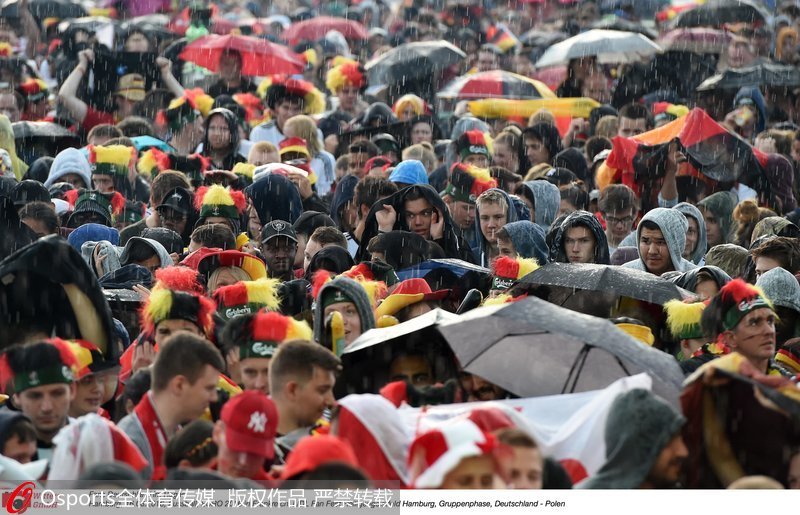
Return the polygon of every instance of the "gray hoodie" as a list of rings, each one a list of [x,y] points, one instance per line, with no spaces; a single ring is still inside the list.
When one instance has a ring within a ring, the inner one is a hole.
[[[681,202],[672,208],[681,212],[686,216],[691,216],[697,222],[698,228],[698,241],[695,250],[690,259],[695,264],[700,265],[704,257],[707,250],[707,242],[705,221],[701,212],[692,204],[685,202]]]
[[[549,251],[546,241],[546,235],[543,229],[538,225],[526,220],[520,220],[515,222],[507,223],[504,228],[511,238],[514,247],[518,255],[523,258],[535,258],[541,266],[549,262]]]
[[[97,258],[101,258],[106,255],[101,264],[102,273],[97,277],[101,277],[118,269],[122,266],[120,262],[119,255],[121,248],[115,246],[107,241],[93,242],[95,241],[87,241],[82,244],[81,249],[81,254],[84,260],[94,272],[96,272],[95,265],[93,261],[93,256],[96,248],[98,248]]]
[[[491,266],[487,252],[487,242],[480,228],[480,212],[476,203],[476,212],[474,222],[474,228],[477,244],[472,250],[477,263],[481,266],[487,267]],[[487,191],[496,191],[501,193],[504,197],[507,205],[506,214],[506,223],[515,222],[518,220],[518,215],[511,198],[505,191],[497,188],[493,188]]]
[[[555,219],[559,211],[561,198],[558,187],[547,181],[543,180],[525,181],[524,185],[530,192],[534,199],[534,206],[533,221],[538,225],[546,232],[549,230],[550,226]]]
[[[361,330],[362,334],[370,329],[375,328],[375,319],[368,295],[362,286],[352,279],[343,276],[339,276],[324,285],[320,290],[313,308],[314,313],[313,320],[314,338],[316,342],[321,343],[325,341],[325,325],[324,307],[321,301],[328,290],[338,290],[356,306],[361,322]]]
[[[696,268],[695,264],[683,258],[682,255],[685,245],[688,222],[682,212],[669,208],[654,208],[643,217],[637,229],[636,241],[639,241],[644,222],[650,221],[656,224],[660,229],[667,244],[674,270],[684,272]],[[623,267],[647,271],[647,268],[640,255],[639,259],[624,264]]]
[[[159,257],[160,261],[160,268],[164,268],[174,265],[172,259],[164,246],[157,241],[149,238],[135,237],[131,237],[127,242],[120,255],[120,262],[122,266],[129,264],[130,254],[132,246],[136,241],[143,242],[151,247]]]
[[[686,421],[684,417],[665,402],[648,390],[634,389],[618,396],[610,407],[605,426],[606,462],[595,475],[575,486],[580,489],[635,489],[641,486],[662,451],[673,437],[678,434]]]
[[[756,286],[761,287],[765,294],[775,305],[792,309],[800,314],[800,285],[795,277],[785,269],[779,267],[770,270],[761,275],[756,282]]]
[[[51,166],[47,180],[45,181],[44,186],[48,188],[54,184],[61,181],[63,176],[71,173],[79,175],[84,181],[88,189],[92,189],[91,172],[91,167],[85,155],[79,150],[75,148],[67,148],[59,153],[55,158]]]

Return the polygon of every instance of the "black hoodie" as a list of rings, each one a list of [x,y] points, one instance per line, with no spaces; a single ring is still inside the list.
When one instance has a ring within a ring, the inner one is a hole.
[[[593,264],[610,264],[610,259],[607,239],[602,227],[596,217],[592,214],[586,211],[575,211],[566,217],[560,225],[557,230],[550,249],[551,260],[555,262],[569,263],[569,260],[564,249],[564,240],[566,232],[571,228],[578,225],[586,227],[591,231],[595,238],[595,247]]]
[[[212,162],[213,168],[231,171],[236,163],[245,161],[243,157],[239,155],[238,150],[240,139],[238,128],[238,122],[235,114],[230,110],[223,108],[217,108],[209,112],[204,124],[204,134],[202,144],[203,151],[202,152],[203,156],[211,157],[211,152],[208,137],[208,131],[211,119],[214,115],[219,114],[223,116],[228,126],[231,138],[228,152],[221,163]]]
[[[412,185],[401,190],[373,206],[366,218],[364,231],[362,235],[360,247],[356,255],[356,262],[369,260],[369,253],[366,248],[371,238],[379,234],[376,213],[383,209],[383,204],[392,205],[398,216],[392,230],[410,231],[403,214],[405,210],[404,206],[406,198],[413,191],[419,191],[425,199],[444,216],[444,233],[442,238],[434,241],[445,251],[446,257],[460,259],[474,264],[474,257],[470,248],[453,222],[445,204],[433,187],[426,185]]]

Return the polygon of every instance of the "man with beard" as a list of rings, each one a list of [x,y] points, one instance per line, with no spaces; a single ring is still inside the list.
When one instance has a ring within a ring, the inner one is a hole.
[[[281,220],[273,220],[264,227],[261,234],[262,251],[266,261],[269,278],[276,278],[282,281],[289,281],[294,279],[293,267],[297,250],[297,238],[291,224]]]

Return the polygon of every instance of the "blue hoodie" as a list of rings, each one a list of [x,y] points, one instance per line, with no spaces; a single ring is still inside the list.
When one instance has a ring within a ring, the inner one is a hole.
[[[541,266],[549,262],[549,250],[546,243],[546,235],[543,229],[538,225],[527,220],[521,220],[515,222],[507,223],[504,228],[511,238],[514,247],[518,255],[523,258],[535,258]]]
[[[423,164],[417,160],[406,160],[399,163],[390,174],[389,179],[391,182],[405,184],[405,185],[420,184],[429,184],[427,173]]]
[[[541,227],[546,233],[555,219],[559,210],[561,198],[558,187],[548,181],[542,180],[537,180],[533,181],[527,181],[522,184],[530,191],[534,201],[534,210],[532,221]]]
[[[477,241],[477,245],[472,250],[478,264],[487,268],[490,266],[488,254],[486,252],[488,243],[482,233],[480,227],[480,210],[476,203],[475,226],[475,233]],[[498,188],[493,188],[486,191],[496,191],[502,193],[507,205],[507,211],[506,224],[518,221],[518,214],[514,202],[506,192]]]
[[[755,132],[757,134],[765,130],[767,117],[765,100],[763,95],[757,87],[750,87],[746,86],[739,89],[734,100],[734,106],[738,107],[742,99],[750,99],[757,109],[758,111],[758,119]]]

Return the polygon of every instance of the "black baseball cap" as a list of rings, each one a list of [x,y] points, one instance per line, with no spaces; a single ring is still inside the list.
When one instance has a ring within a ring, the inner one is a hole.
[[[296,232],[290,223],[280,220],[273,220],[263,227],[261,234],[261,242],[265,243],[276,237],[283,236],[297,243]]]
[[[162,208],[171,208],[185,215],[189,213],[191,209],[192,195],[188,190],[180,187],[170,190],[164,198],[162,202],[156,209],[159,210]]]
[[[51,199],[49,191],[40,182],[33,180],[24,180],[15,185],[11,193],[12,198],[14,205],[18,209],[31,202],[37,201],[50,203]]]
[[[336,227],[336,223],[327,214],[315,211],[305,211],[296,220],[293,225],[296,234],[301,234],[309,236],[319,227],[327,226]]]

